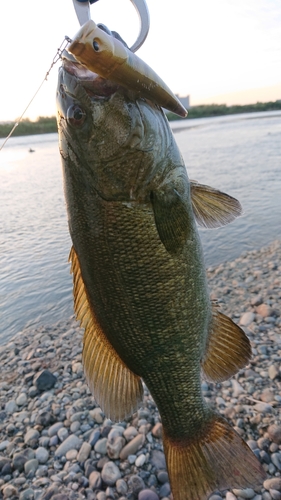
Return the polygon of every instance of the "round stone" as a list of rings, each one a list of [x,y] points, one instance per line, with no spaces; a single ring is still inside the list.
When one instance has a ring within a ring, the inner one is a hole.
[[[5,499],[8,498],[15,496],[16,497],[18,493],[17,487],[16,489],[13,485],[9,484],[7,484],[3,489],[2,491]]]
[[[33,473],[34,475],[39,465],[39,463],[37,459],[30,459],[32,460],[28,460],[24,465],[24,470],[26,474]]]
[[[154,450],[152,452],[151,459],[151,463],[155,466],[157,470],[164,469],[166,469],[166,464],[165,457],[163,452],[159,450]]]
[[[168,481],[161,486],[159,493],[160,498],[167,497],[170,495],[171,491],[170,485]]]
[[[116,490],[119,494],[123,495],[127,495],[126,494],[128,490],[127,484],[124,479],[118,479],[116,482]]]
[[[153,491],[149,489],[143,489],[143,490],[139,492],[138,496],[138,500],[159,500],[159,498],[157,494]]]
[[[162,423],[158,422],[152,429],[152,435],[157,438],[162,438],[163,432],[163,428]],[[149,490],[144,490],[147,491],[151,491]]]
[[[273,424],[269,426],[267,430],[269,437],[273,442],[279,445],[280,443],[281,445],[281,426],[274,424]]]
[[[125,459],[130,455],[132,455],[136,453],[142,446],[144,444],[145,438],[144,434],[139,434],[135,437],[121,450],[120,455],[120,459],[124,460]]]
[[[266,479],[263,484],[263,485],[266,490],[274,489],[278,491],[281,491],[281,478],[279,477],[272,477],[274,478]]]
[[[138,433],[137,429],[135,427],[131,426],[128,427],[128,428],[124,430],[123,435],[127,441],[129,441],[133,439]]]
[[[131,491],[132,489],[132,491],[134,495],[138,495],[141,490],[145,489],[145,485],[143,479],[137,475],[133,475],[129,478],[128,482],[128,486]]]
[[[33,381],[34,384],[39,391],[46,391],[52,388],[55,384],[57,380],[57,379],[49,370],[45,369],[37,373],[34,378]]]
[[[63,423],[61,422],[57,422],[51,426],[48,430],[48,433],[49,437],[53,437],[53,436],[57,435],[58,431],[63,427]]]
[[[102,483],[101,474],[97,471],[92,471],[89,477],[89,486],[94,490],[101,489],[102,485]]]
[[[69,450],[74,449],[78,449],[80,448],[82,443],[80,439],[75,435],[72,434],[63,441],[61,445],[57,448],[55,452],[55,456],[65,456],[65,455]]]
[[[99,424],[103,423],[104,417],[104,415],[101,409],[100,408],[96,408],[90,411],[90,416]]]
[[[135,461],[135,465],[138,467],[142,467],[144,464],[146,460],[146,456],[144,454],[140,454],[136,459]]]
[[[67,451],[65,456],[67,460],[71,461],[76,459],[78,454],[78,451],[74,449]]]
[[[64,427],[63,427],[59,429],[57,434],[60,441],[62,442],[67,438],[69,434],[67,429]]]
[[[16,400],[16,404],[19,406],[22,406],[26,404],[27,402],[27,397],[26,393],[20,393]]]
[[[25,434],[24,439],[24,441],[28,446],[35,447],[38,441],[40,435],[38,431],[35,429],[31,429]]]
[[[30,488],[27,489],[21,492],[19,499],[20,500],[33,500],[34,498],[34,490]]]
[[[255,491],[251,488],[247,488],[243,489],[233,489],[233,493],[238,497],[240,497],[244,499],[252,499],[255,495]]]
[[[254,321],[255,315],[253,312],[246,312],[241,316],[240,321],[240,325],[243,326],[247,326],[251,324]]]
[[[99,440],[98,440],[95,445],[94,448],[95,451],[100,454],[105,455],[107,451],[107,438],[103,438]]]
[[[102,479],[106,485],[110,486],[114,486],[117,480],[121,478],[121,474],[120,471],[114,462],[110,461],[108,461],[103,467],[101,474]]]
[[[91,450],[91,446],[89,443],[85,442],[83,442],[78,454],[77,458],[78,462],[83,463],[86,461],[90,454]]]
[[[38,447],[35,452],[36,459],[37,459],[40,464],[45,464],[48,460],[49,456],[49,452],[43,447]]]
[[[18,410],[16,402],[14,400],[10,400],[10,401],[6,403],[5,408],[5,412],[8,413],[14,413]]]

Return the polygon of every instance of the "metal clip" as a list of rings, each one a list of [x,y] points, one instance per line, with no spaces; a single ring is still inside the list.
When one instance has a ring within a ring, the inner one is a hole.
[[[132,52],[136,52],[142,45],[147,37],[150,25],[150,21],[148,8],[145,0],[131,0],[138,14],[140,21],[140,30],[137,38],[135,42],[130,49]],[[91,19],[90,12],[90,5],[89,0],[73,0],[74,6],[78,20],[81,26]]]

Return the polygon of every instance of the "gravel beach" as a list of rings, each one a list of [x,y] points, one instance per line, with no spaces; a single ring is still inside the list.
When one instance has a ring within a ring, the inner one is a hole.
[[[50,326],[22,330],[5,346],[0,347],[1,376],[0,381],[0,498],[27,500],[109,499],[154,500],[171,498],[170,487],[163,453],[161,420],[155,403],[146,389],[142,408],[129,420],[115,424],[105,417],[87,388],[83,373],[81,358],[83,332],[73,318]],[[253,356],[250,364],[229,381],[214,385],[202,381],[203,394],[207,401],[223,415],[246,441],[263,464],[268,477],[261,488],[215,492],[209,500],[227,499],[281,500],[281,323],[280,310],[281,288],[281,242],[274,242],[269,247],[243,254],[236,260],[208,269],[211,298],[217,300],[222,311],[243,327],[252,344]]]

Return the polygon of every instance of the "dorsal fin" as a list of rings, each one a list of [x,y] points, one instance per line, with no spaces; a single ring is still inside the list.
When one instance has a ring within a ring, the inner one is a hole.
[[[206,228],[217,228],[226,225],[242,214],[242,208],[238,200],[220,191],[209,186],[200,184],[196,181],[190,181],[191,194],[191,198],[194,215],[198,224]]]
[[[206,351],[201,363],[204,378],[209,381],[214,382],[220,382],[226,380],[234,375],[249,362],[251,355],[251,347],[250,342],[243,330],[228,317],[218,311],[217,305],[214,302],[213,309],[212,322],[208,337]]]
[[[133,373],[125,364],[121,359],[106,337],[98,323],[90,307],[85,287],[81,273],[79,261],[76,252],[72,246],[69,258],[71,262],[71,271],[73,274],[73,281],[74,305],[77,319],[85,330],[83,342],[83,360],[85,375],[90,389],[101,408],[107,417],[114,421],[119,421],[131,415],[136,411],[143,396],[143,387],[140,377]]]

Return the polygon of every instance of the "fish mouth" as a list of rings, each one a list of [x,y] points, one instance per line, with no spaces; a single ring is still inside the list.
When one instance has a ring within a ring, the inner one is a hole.
[[[67,57],[62,57],[62,66],[65,71],[76,79],[90,97],[99,98],[104,98],[109,97],[115,93],[121,87],[116,83],[106,79],[88,69],[83,65],[77,61],[71,58]]]

